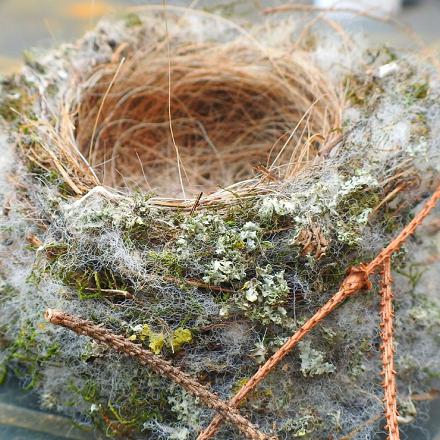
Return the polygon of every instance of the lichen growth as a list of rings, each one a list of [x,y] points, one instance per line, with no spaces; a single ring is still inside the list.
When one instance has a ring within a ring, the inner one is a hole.
[[[147,343],[149,348],[156,354],[160,354],[165,345],[174,352],[180,350],[184,345],[189,343],[192,341],[193,337],[191,330],[187,328],[179,327],[172,331],[170,335],[166,336],[163,332],[157,332],[153,331],[148,324],[139,324],[133,328],[133,333],[127,338],[132,341],[139,341]]]
[[[251,254],[256,248],[259,241],[259,225],[247,221],[241,228],[232,221],[225,221],[220,215],[200,213],[195,216],[185,218],[179,226],[181,232],[176,242],[175,252],[181,265],[189,267],[196,265],[200,266],[202,279],[207,283],[216,285],[244,279],[246,275],[246,270]],[[214,259],[207,258],[206,247],[211,248]]]
[[[303,375],[307,377],[310,376],[320,375],[332,373],[336,372],[336,367],[332,363],[324,361],[324,353],[311,347],[311,341],[301,341],[298,345],[300,354],[301,362],[301,371]]]
[[[245,282],[241,290],[241,295],[233,295],[231,299],[224,305],[220,312],[224,316],[230,314],[232,310],[236,309],[243,312],[248,317],[253,320],[266,324],[274,323],[280,325],[287,324],[288,321],[286,309],[282,306],[286,303],[289,293],[289,289],[283,271],[273,273],[272,266],[268,265],[263,268],[257,266],[255,270],[256,274],[255,278]]]
[[[290,419],[285,421],[282,426],[282,430],[288,432],[292,434],[294,438],[309,438],[309,434],[313,434],[316,430],[319,425],[319,420],[312,415],[305,415],[294,419]]]

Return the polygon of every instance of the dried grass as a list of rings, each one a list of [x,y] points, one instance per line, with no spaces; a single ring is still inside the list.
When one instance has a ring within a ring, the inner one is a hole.
[[[100,184],[119,189],[123,187],[150,191],[177,203],[186,196],[194,197],[201,192],[205,194],[217,193],[216,199],[230,198],[230,191],[217,191],[225,187],[246,192],[265,189],[270,184],[291,178],[303,167],[330,150],[340,135],[342,105],[342,95],[316,67],[304,51],[274,50],[269,54],[245,40],[239,38],[230,42],[192,43],[177,40],[168,46],[154,41],[145,51],[128,54],[126,60],[114,59],[112,63],[100,64],[85,78],[80,78],[77,86],[81,91],[71,102],[65,101],[66,115],[60,122],[58,145],[71,145],[70,152],[83,157],[72,163],[74,174],[95,186],[97,177]],[[75,139],[72,139],[71,127],[75,127]],[[62,140],[63,134],[68,134],[69,142]]]

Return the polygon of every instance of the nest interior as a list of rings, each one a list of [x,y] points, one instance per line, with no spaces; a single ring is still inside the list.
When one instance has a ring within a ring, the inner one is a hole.
[[[286,53],[265,53],[243,42],[220,45],[212,44],[179,44],[168,47],[164,44],[156,45],[143,52],[128,57],[122,65],[100,65],[83,84],[76,122],[76,138],[82,152],[94,168],[103,184],[114,187],[142,188],[167,197],[193,196],[201,192],[209,193],[255,177],[260,166],[273,179],[291,178],[304,164],[313,160],[334,137],[340,127],[341,101],[340,94],[318,69],[298,55]]]

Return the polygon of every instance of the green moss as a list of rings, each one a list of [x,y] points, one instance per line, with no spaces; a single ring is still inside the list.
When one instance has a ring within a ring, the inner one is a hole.
[[[167,251],[158,252],[154,251],[148,251],[148,257],[153,263],[159,265],[157,268],[158,270],[160,266],[163,268],[162,273],[164,274],[168,274],[174,277],[180,278],[183,276],[184,270],[181,264],[180,265],[179,257],[174,253]],[[160,271],[156,272],[160,274]]]
[[[106,433],[108,437],[117,438],[131,438],[132,433],[144,431],[144,424],[150,420],[162,421],[170,412],[168,397],[170,390],[166,387],[159,388],[157,376],[150,376],[145,377],[133,377],[132,384],[128,395],[119,395],[113,396],[112,400],[108,400],[93,378],[86,379],[85,384],[83,379],[72,378],[69,385],[69,391],[80,400],[90,405],[90,416],[96,426]],[[157,389],[153,397],[145,388],[145,378],[148,384]],[[73,407],[79,406],[74,397],[72,403]],[[76,380],[80,380],[81,386],[77,385]]]
[[[50,271],[52,276],[57,277],[66,285],[72,287],[77,291],[79,299],[83,300],[98,299],[106,295],[104,293],[109,291],[117,295],[118,292],[125,292],[130,290],[128,285],[121,278],[117,276],[111,271],[106,269],[98,272],[90,269],[84,268],[80,271],[66,270],[63,268],[61,262],[61,266],[55,266],[55,273],[50,267],[45,269],[46,271]]]
[[[125,425],[132,426],[134,425],[136,421],[136,417],[127,418],[122,415],[120,411],[118,411],[109,401],[108,407],[115,418],[119,423]]]
[[[399,218],[394,211],[389,209],[383,213],[384,229],[384,231],[388,234],[390,234],[396,231],[400,228]]]
[[[3,283],[0,277],[0,302],[7,299],[12,297],[17,294],[17,290],[9,284],[7,283]],[[1,333],[0,331],[0,335],[1,337]],[[0,343],[0,347],[1,349],[1,345]]]
[[[427,268],[422,266],[418,264],[408,264],[405,268],[401,268],[395,269],[399,274],[406,278],[410,285],[411,291],[413,294],[416,288],[424,273],[426,272]]]
[[[50,187],[57,188],[60,198],[66,200],[68,197],[76,195],[76,194],[62,176],[57,171],[53,170],[47,171],[47,169],[41,167],[32,161],[28,161],[27,165],[29,172],[33,174],[36,179]],[[29,148],[31,150],[45,150],[41,145],[41,141],[32,136],[22,140],[22,144],[25,148]]]
[[[142,25],[143,23],[141,19],[138,14],[132,12],[125,15],[124,18],[125,25],[129,28],[137,27]]]
[[[26,113],[29,109],[32,102],[31,98],[28,94],[25,87],[12,81],[6,80],[0,86],[0,117],[9,122],[13,122],[20,119],[20,114]]]
[[[409,86],[407,90],[407,95],[410,99],[411,101],[414,100],[424,99],[428,96],[429,90],[429,84],[426,82],[418,82]]]
[[[7,121],[11,122],[19,118],[20,109],[21,103],[21,99],[18,97],[9,97],[7,98],[3,98],[0,102],[0,116]]]
[[[6,381],[8,374],[8,370],[6,364],[2,363],[0,365],[0,385],[1,385]]]
[[[86,380],[84,386],[78,387],[73,380],[70,383],[69,388],[71,391],[81,396],[84,401],[92,403],[98,402],[99,398],[98,388],[96,384],[93,380]]]
[[[38,331],[29,323],[22,327],[20,331],[10,345],[6,348],[6,364],[8,364],[16,376],[21,378],[25,378],[27,382],[25,389],[30,390],[37,386],[41,378],[42,365],[48,362],[59,353],[59,347],[58,343],[53,343],[43,344],[38,338]],[[44,331],[45,327],[43,323],[40,330]]]

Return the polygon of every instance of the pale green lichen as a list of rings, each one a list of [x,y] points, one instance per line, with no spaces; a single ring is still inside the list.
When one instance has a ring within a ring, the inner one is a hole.
[[[322,216],[329,216],[334,217],[335,226],[334,231],[339,241],[350,246],[358,245],[361,239],[363,227],[367,225],[372,209],[379,201],[377,194],[379,190],[379,183],[376,178],[369,173],[367,169],[356,169],[352,175],[345,178],[341,175],[332,175],[327,184],[318,182],[311,186],[307,193],[296,194],[289,199],[274,197],[268,197],[263,199],[258,209],[258,214],[262,221],[267,221],[275,216],[289,218],[297,227],[306,226],[310,223],[310,219]]]
[[[254,344],[254,349],[250,350],[250,355],[258,364],[262,364],[266,359],[268,351],[268,349],[264,341],[264,340],[260,341],[259,341]]]
[[[294,438],[301,438],[308,437],[308,435],[313,433],[319,425],[319,420],[315,416],[311,415],[305,415],[293,419],[289,419],[285,421],[282,425],[282,431],[288,432],[292,434]]]
[[[434,302],[429,300],[421,294],[422,298],[423,304],[418,305],[409,309],[408,314],[409,318],[413,320],[419,325],[425,327],[434,327],[436,326],[440,328],[440,309],[439,305]]]
[[[252,222],[246,222],[241,228],[217,215],[201,213],[195,216],[186,218],[179,226],[182,232],[176,242],[176,248],[175,252],[182,264],[200,264],[203,280],[207,283],[217,285],[228,282],[242,280],[246,277],[247,255],[256,249],[259,239],[259,226]],[[212,247],[213,259],[206,261],[206,246]]]
[[[321,351],[318,350],[311,347],[311,341],[301,341],[298,345],[300,353],[301,365],[301,370],[302,374],[306,377],[319,375],[333,373],[336,371],[336,367],[334,364],[325,361],[325,354]]]
[[[172,394],[168,398],[168,402],[172,411],[176,414],[178,421],[182,422],[192,430],[192,432],[197,432],[200,428],[200,413],[201,411],[198,399],[193,397],[183,390],[172,385],[171,390]],[[189,438],[189,431],[187,436],[182,438]]]
[[[398,398],[398,412],[399,410],[398,419],[399,423],[403,424],[407,424],[413,422],[417,415],[417,410],[413,401],[409,398]]]
[[[242,280],[246,276],[245,269],[233,261],[225,260],[215,260],[210,262],[205,269],[205,274],[202,280],[209,284],[218,285],[222,283],[229,282],[236,280]]]
[[[290,321],[287,318],[287,312],[284,307],[290,290],[284,277],[284,271],[274,272],[271,266],[267,264],[266,268],[257,266],[255,272],[255,278],[245,282],[241,290],[242,295],[234,295],[231,301],[224,306],[221,312],[224,315],[228,314],[231,310],[236,309],[241,311],[252,320],[258,321],[264,324],[275,323],[281,325]]]
[[[358,169],[353,177],[351,177],[344,181],[335,197],[335,205],[339,203],[339,201],[345,197],[350,196],[366,189],[367,188],[379,188],[379,183],[375,177],[368,173],[368,170],[364,170]]]
[[[271,219],[275,214],[279,216],[285,216],[294,214],[298,209],[298,207],[294,201],[288,200],[281,198],[271,197],[267,197],[262,200],[260,205],[258,211],[259,216],[264,220]]]

